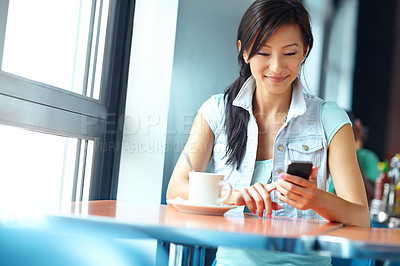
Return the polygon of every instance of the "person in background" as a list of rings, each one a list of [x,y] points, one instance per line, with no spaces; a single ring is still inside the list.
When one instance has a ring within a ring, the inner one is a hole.
[[[258,0],[253,2],[244,15],[240,23],[237,36],[238,58],[240,66],[240,75],[223,93],[211,97],[201,106],[195,119],[184,151],[188,153],[195,171],[205,171],[211,159],[212,164],[211,171],[215,173],[224,174],[226,179],[234,188],[232,195],[225,203],[239,206],[235,211],[243,211],[245,206],[254,214],[271,218],[272,214],[280,216],[327,220],[351,225],[366,226],[370,224],[368,206],[361,173],[358,165],[353,132],[346,112],[333,102],[326,102],[304,91],[298,77],[301,67],[313,47],[313,39],[308,12],[299,0]],[[322,254],[303,255],[290,253],[253,250],[245,250],[223,247],[219,247],[216,256],[216,265],[273,265],[277,264],[300,265],[330,265],[331,258]],[[179,197],[187,200],[190,169],[182,153],[178,160],[168,185],[167,200]],[[313,161],[314,168],[308,180],[285,172],[289,160],[300,160]],[[336,195],[328,192],[330,180],[330,175],[336,188]]]

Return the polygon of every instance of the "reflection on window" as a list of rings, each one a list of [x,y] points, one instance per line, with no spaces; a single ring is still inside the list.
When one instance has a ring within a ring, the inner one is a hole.
[[[45,210],[55,211],[69,208],[71,201],[82,200],[88,200],[93,152],[93,141],[82,140],[34,132],[14,127],[8,126],[0,125],[0,160],[1,164],[0,173],[0,210],[8,207],[33,206],[39,207]]]
[[[100,81],[103,58],[108,9],[108,1],[104,0],[34,0],[9,0],[9,7],[7,20],[3,59],[1,69],[6,72],[90,97],[99,100],[100,88]]]

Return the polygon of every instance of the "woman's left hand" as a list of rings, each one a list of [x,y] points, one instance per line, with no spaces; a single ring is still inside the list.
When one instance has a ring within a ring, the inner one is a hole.
[[[313,205],[317,203],[316,201],[318,190],[316,175],[318,169],[315,165],[312,170],[311,174],[308,180],[305,179],[298,176],[282,173],[281,172],[280,177],[277,181],[276,195],[281,201],[286,203],[298,209],[303,210],[312,209]]]

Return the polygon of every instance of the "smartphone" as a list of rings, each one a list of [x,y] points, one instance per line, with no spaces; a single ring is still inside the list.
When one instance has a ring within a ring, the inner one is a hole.
[[[290,174],[301,177],[308,180],[311,173],[313,165],[312,162],[308,161],[290,161],[288,162],[287,173]]]

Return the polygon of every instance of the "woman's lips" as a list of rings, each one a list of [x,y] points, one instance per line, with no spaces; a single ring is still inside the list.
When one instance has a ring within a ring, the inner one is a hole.
[[[273,82],[281,82],[287,78],[289,76],[266,76],[267,79]]]

